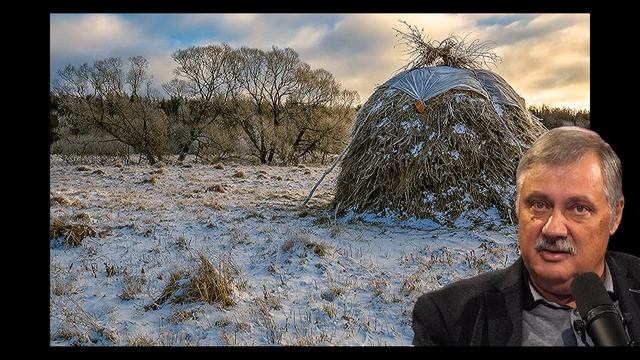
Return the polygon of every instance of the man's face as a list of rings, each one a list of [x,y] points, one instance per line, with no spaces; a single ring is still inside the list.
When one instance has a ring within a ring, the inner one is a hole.
[[[518,200],[519,244],[524,262],[535,284],[545,290],[553,293],[566,295],[570,293],[570,285],[573,278],[583,272],[594,272],[600,276],[604,271],[604,259],[609,237],[617,228],[620,222],[622,210],[622,203],[618,208],[616,219],[612,223],[609,206],[604,190],[604,181],[597,155],[588,152],[579,161],[565,166],[535,165],[524,174],[523,183]]]

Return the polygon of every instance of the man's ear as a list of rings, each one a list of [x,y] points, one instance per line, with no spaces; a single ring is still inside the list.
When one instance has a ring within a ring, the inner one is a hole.
[[[613,235],[619,226],[620,222],[621,222],[624,205],[624,200],[621,200],[615,210],[615,212],[613,220],[611,223],[610,230],[610,235]]]

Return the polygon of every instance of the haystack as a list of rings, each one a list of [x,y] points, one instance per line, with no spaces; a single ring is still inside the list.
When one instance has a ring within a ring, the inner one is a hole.
[[[546,129],[527,109],[525,102],[503,78],[490,70],[443,66],[414,66],[393,77],[377,88],[357,114],[349,145],[342,160],[333,206],[339,214],[347,210],[405,217],[428,218],[442,224],[453,225],[462,214],[483,214],[495,207],[503,220],[510,220],[515,194],[514,176],[517,164],[523,153]]]

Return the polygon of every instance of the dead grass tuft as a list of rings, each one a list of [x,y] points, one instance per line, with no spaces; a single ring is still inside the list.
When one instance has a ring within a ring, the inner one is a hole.
[[[164,288],[162,293],[153,303],[145,305],[144,308],[146,311],[159,309],[161,305],[171,298],[174,294],[180,288],[179,281],[186,278],[189,274],[185,271],[176,271],[172,272],[168,281]]]
[[[323,311],[331,318],[335,318],[337,315],[337,311],[336,307],[330,304],[327,304],[323,306]]]
[[[159,298],[151,304],[145,305],[145,310],[154,310],[158,308],[167,301],[171,299],[171,303],[186,303],[203,301],[212,304],[218,304],[226,307],[236,305],[232,297],[234,290],[234,278],[239,275],[239,271],[229,259],[220,259],[218,267],[213,266],[207,257],[199,253],[200,264],[193,275],[183,271],[172,273],[168,282]]]
[[[179,236],[176,240],[175,245],[177,249],[182,250],[183,250],[189,247],[189,242],[186,237],[182,236]]]
[[[216,184],[207,188],[207,191],[212,191],[221,193],[225,193],[226,191],[222,184]]]
[[[144,346],[159,346],[160,344],[155,340],[147,336],[143,335],[135,335],[137,336],[130,337],[127,342],[127,346],[133,346],[137,347]]]
[[[317,241],[312,240],[310,235],[308,231],[301,230],[303,231],[294,232],[289,238],[285,240],[281,246],[281,250],[284,252],[293,252],[298,245],[306,249],[311,249],[315,254],[319,256],[323,256],[327,255],[329,250],[329,246],[323,242]]]
[[[225,307],[236,305],[232,298],[233,288],[232,278],[223,263],[220,265],[220,269],[215,268],[211,263],[204,255],[200,254],[200,266],[195,275],[191,279],[187,285],[186,290],[184,294],[176,298],[175,302],[180,303],[204,301],[210,304],[220,304]]]
[[[77,246],[81,245],[82,241],[85,237],[90,237],[105,236],[109,230],[105,230],[100,233],[90,226],[85,224],[67,224],[61,219],[54,219],[50,227],[50,239],[54,239],[60,236],[64,236],[64,242],[71,246]]]
[[[77,287],[74,279],[70,277],[68,277],[61,279],[51,279],[50,285],[51,293],[58,296],[77,294],[79,291]]]
[[[238,170],[234,173],[233,177],[238,178],[246,178],[246,176],[243,170]]]
[[[197,316],[195,314],[196,310],[194,309],[190,309],[192,310],[180,310],[176,311],[172,314],[168,320],[172,324],[184,322],[190,320],[197,320]]]
[[[221,210],[226,210],[228,205],[220,203],[218,201],[211,199],[203,201],[203,205],[209,208],[220,211]]]
[[[135,299],[138,294],[142,292],[143,287],[146,282],[145,278],[143,274],[139,275],[130,275],[125,273],[123,278],[124,284],[123,290],[120,296],[121,300],[128,300]]]
[[[314,253],[319,256],[323,256],[327,255],[328,251],[328,247],[326,244],[319,242],[310,242],[305,245],[305,247],[309,249],[313,249]]]
[[[81,203],[78,199],[72,200],[67,199],[63,196],[53,196],[51,197],[50,198],[50,206],[56,203],[63,206],[68,206],[81,208],[83,207]]]

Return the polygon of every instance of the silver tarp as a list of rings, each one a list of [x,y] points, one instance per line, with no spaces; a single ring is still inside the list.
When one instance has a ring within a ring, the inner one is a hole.
[[[383,86],[402,90],[417,100],[426,101],[451,89],[457,89],[474,91],[493,103],[498,103],[518,107],[526,111],[525,102],[503,78],[489,70],[473,70],[441,66],[443,67],[430,67],[404,71],[389,79]]]

